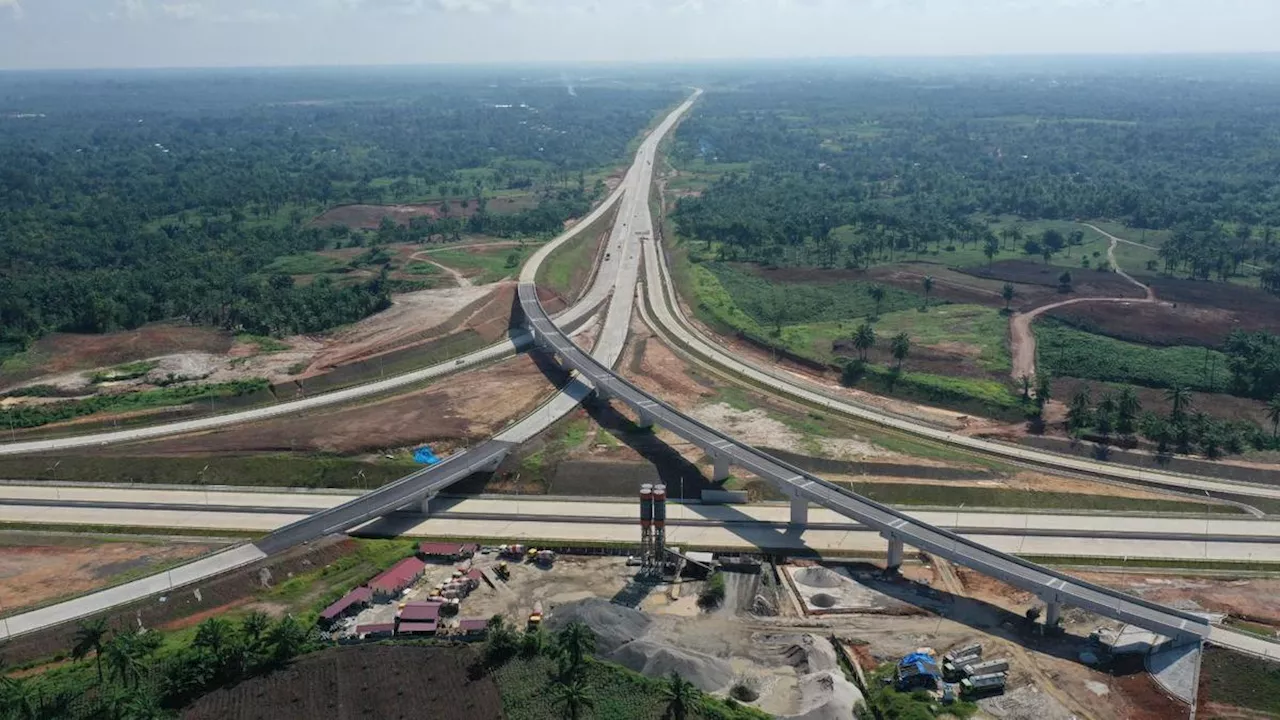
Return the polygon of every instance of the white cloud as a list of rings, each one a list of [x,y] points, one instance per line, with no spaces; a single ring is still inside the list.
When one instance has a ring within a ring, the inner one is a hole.
[[[160,7],[162,14],[168,17],[179,19],[193,19],[203,16],[205,11],[202,5],[196,2],[175,2],[173,3],[162,3]]]
[[[0,8],[8,7],[14,19],[19,20],[23,18],[24,14],[23,8],[19,0],[0,0]]]

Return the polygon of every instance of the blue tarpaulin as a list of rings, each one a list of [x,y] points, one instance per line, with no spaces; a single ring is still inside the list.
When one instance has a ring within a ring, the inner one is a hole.
[[[440,460],[429,447],[425,446],[416,450],[414,454],[414,461],[420,464],[433,465],[439,463]]]

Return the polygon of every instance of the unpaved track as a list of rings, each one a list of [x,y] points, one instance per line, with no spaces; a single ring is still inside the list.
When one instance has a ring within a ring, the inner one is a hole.
[[[427,257],[426,255],[428,251],[419,251],[411,254],[410,259],[424,261],[444,271],[453,277],[459,288],[471,288],[473,284],[470,279],[454,268],[448,267]]]
[[[1108,258],[1115,271],[1131,283],[1143,289],[1146,295],[1144,299],[1122,298],[1076,298],[1042,306],[1025,313],[1017,313],[1012,316],[1010,322],[1010,350],[1012,358],[1012,367],[1011,376],[1017,381],[1023,377],[1034,378],[1036,373],[1036,341],[1030,325],[1041,315],[1058,308],[1081,303],[1159,303],[1152,288],[1140,282],[1126,272],[1118,265],[1114,253],[1118,242],[1123,240],[1086,223],[1085,226],[1093,229],[1110,239]]]

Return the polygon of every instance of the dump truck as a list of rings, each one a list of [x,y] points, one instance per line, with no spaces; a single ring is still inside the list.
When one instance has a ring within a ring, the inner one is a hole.
[[[1011,664],[1008,659],[1001,658],[977,663],[966,664],[961,668],[965,676],[972,677],[1007,672]]]
[[[981,660],[983,649],[981,644],[973,644],[948,652],[944,657],[942,664],[942,672],[944,677],[949,680],[955,680],[967,675],[962,668],[966,665],[975,663]]]
[[[535,631],[541,626],[543,619],[543,609],[540,602],[535,602],[532,611],[529,616],[526,629],[528,631]]]
[[[963,679],[960,683],[962,694],[968,697],[977,697],[1003,693],[1007,682],[1007,673],[1001,672],[975,676]]]

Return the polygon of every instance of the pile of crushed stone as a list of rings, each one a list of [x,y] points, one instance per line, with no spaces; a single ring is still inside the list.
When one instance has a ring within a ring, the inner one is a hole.
[[[795,572],[793,577],[796,582],[815,588],[835,588],[841,586],[845,581],[844,577],[835,571],[824,567],[816,566],[801,569]]]
[[[548,620],[548,628],[556,630],[576,621],[584,623],[596,633],[598,656],[650,677],[665,677],[673,671],[703,691],[712,692],[724,690],[732,681],[735,673],[727,661],[706,654],[679,648],[667,643],[645,638],[653,622],[645,613],[598,598],[589,598],[580,601],[559,606]]]

